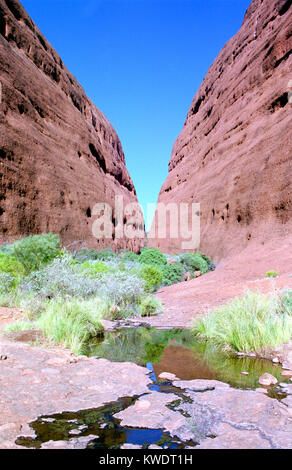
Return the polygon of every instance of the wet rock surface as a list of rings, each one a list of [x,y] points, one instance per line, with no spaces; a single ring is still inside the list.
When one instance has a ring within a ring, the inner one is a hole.
[[[0,402],[1,411],[0,422],[0,448],[12,448],[17,447],[15,441],[18,435],[30,436],[34,434],[28,424],[42,415],[48,415],[65,411],[76,411],[100,406],[110,401],[114,401],[121,397],[139,395],[148,391],[147,385],[151,382],[147,375],[149,371],[132,363],[112,363],[104,359],[78,357],[72,362],[72,356],[63,353],[31,346],[21,343],[14,343],[5,339],[0,338],[0,354],[7,354],[7,360],[0,362],[0,387],[1,391]]]
[[[283,377],[277,388],[276,398],[271,398],[269,389],[261,389],[262,393],[257,391],[236,389],[218,380],[177,380],[169,381],[169,377],[155,382],[149,370],[129,362],[120,363],[82,356],[76,357],[65,351],[47,350],[20,342],[15,342],[0,336],[0,354],[7,358],[0,362],[1,413],[0,420],[0,448],[20,448],[27,447],[48,449],[115,448],[173,448],[280,449],[292,448],[292,385],[287,377]]]
[[[116,415],[125,426],[137,426],[137,422],[142,427],[155,426],[164,427],[172,436],[176,436],[188,446],[195,446],[195,448],[258,449],[267,449],[292,448],[292,434],[291,403],[288,399],[284,400],[285,404],[253,391],[236,390],[223,383],[217,381],[196,380],[192,381],[175,381],[174,386],[182,389],[181,397],[174,394],[162,395],[156,392],[137,401],[134,406],[130,407]],[[143,401],[147,401],[147,407],[142,405]]]

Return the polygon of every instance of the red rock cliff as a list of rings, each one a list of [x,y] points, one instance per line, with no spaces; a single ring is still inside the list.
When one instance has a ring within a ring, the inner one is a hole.
[[[80,85],[64,65],[61,59],[44,37],[17,0],[0,0],[0,79],[2,86],[2,102],[0,106],[0,243],[12,240],[24,235],[51,231],[60,233],[65,244],[78,240],[85,241],[87,246],[101,248],[111,245],[117,248],[125,247],[138,250],[139,240],[103,240],[97,241],[92,235],[91,228],[93,220],[90,213],[97,202],[107,202],[113,207],[115,195],[123,195],[125,203],[137,201],[135,189],[126,168],[124,155],[120,141],[112,125],[88,98]]]
[[[200,88],[194,98],[182,131],[175,143],[169,165],[169,174],[160,192],[159,202],[201,202],[201,250],[218,261],[236,253],[253,243],[264,244],[272,238],[284,238],[291,234],[292,222],[292,106],[289,102],[289,94],[292,90],[292,13],[291,0],[254,0],[247,10],[241,29],[225,46],[209,70]],[[166,252],[181,251],[181,239],[153,239],[151,243]]]

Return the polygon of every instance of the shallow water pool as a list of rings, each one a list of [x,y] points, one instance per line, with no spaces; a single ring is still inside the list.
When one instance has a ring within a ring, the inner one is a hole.
[[[275,376],[280,383],[284,381],[281,375],[282,367],[274,364],[270,361],[251,357],[228,356],[212,345],[198,341],[189,330],[158,330],[154,328],[140,328],[136,329],[123,329],[105,333],[102,337],[97,338],[88,345],[86,355],[100,357],[117,362],[134,362],[139,365],[148,367],[155,375],[154,380],[158,380],[159,376],[162,372],[168,372],[174,374],[181,380],[205,379],[222,381],[236,388],[253,389],[259,387],[258,379],[263,373],[267,372]],[[246,371],[248,375],[241,374]]]

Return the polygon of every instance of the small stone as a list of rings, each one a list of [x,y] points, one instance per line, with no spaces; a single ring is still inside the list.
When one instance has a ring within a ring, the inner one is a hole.
[[[79,435],[81,431],[82,430],[76,429],[74,429],[70,431],[70,435]]]
[[[244,371],[240,373],[242,374],[240,375],[248,376],[249,374],[250,373]]]
[[[123,444],[121,447],[121,449],[125,449],[129,450],[134,449],[141,449],[142,447],[142,446],[134,444]]]
[[[264,373],[259,379],[260,386],[261,385],[265,386],[276,385],[278,382],[278,380],[272,375],[268,373]]]
[[[7,356],[5,355],[1,355],[0,358],[1,361],[7,360]]]
[[[79,362],[77,361],[79,360],[75,357],[71,357],[69,360],[69,362],[70,364],[75,363]]]
[[[284,388],[286,388],[288,384],[286,383],[279,383],[279,387]]]
[[[272,362],[278,364],[280,362],[278,358],[279,357],[276,357],[272,359]]]
[[[159,375],[159,378],[172,381],[177,380],[178,380],[180,379],[176,377],[175,374],[170,373],[166,372],[164,372]]]
[[[69,444],[65,441],[48,441],[41,445],[41,448],[44,449],[66,449],[66,448],[68,445]]]
[[[267,390],[263,388],[257,388],[255,391],[259,393],[261,393],[266,394],[267,392]]]
[[[188,282],[189,281],[191,280],[191,273],[190,272],[186,272],[184,277],[184,281]]]
[[[282,377],[292,378],[292,371],[290,370],[286,370],[281,373]]]
[[[194,276],[195,274],[195,278],[197,278],[201,276],[201,271],[195,271]]]
[[[292,363],[287,362],[283,362],[282,367],[284,369],[288,370],[292,370]]]

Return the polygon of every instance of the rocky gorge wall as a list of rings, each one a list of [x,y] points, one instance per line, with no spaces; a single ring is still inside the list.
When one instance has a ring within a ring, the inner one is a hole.
[[[201,204],[201,242],[200,249],[218,262],[253,244],[264,244],[272,239],[280,239],[291,236],[292,218],[292,107],[289,101],[289,93],[292,89],[292,13],[291,0],[254,0],[246,12],[241,29],[224,47],[211,67],[193,100],[182,131],[174,145],[169,165],[169,174],[161,189],[158,201],[164,203],[196,202]],[[181,251],[181,238],[165,239],[154,238],[150,243],[166,252],[174,253]]]
[[[0,0],[0,78],[2,89],[2,101],[0,105],[0,243],[8,242],[25,235],[52,231],[60,233],[64,244],[80,241],[93,248],[102,248],[109,246],[138,250],[141,242],[137,239],[116,239],[114,233],[111,241],[107,239],[96,240],[92,234],[92,207],[99,202],[105,202],[114,207],[114,195],[123,195],[125,204],[137,201],[135,188],[126,167],[122,145],[113,127],[99,109],[91,102],[78,82],[65,66],[59,56],[32,21],[18,0]]]

